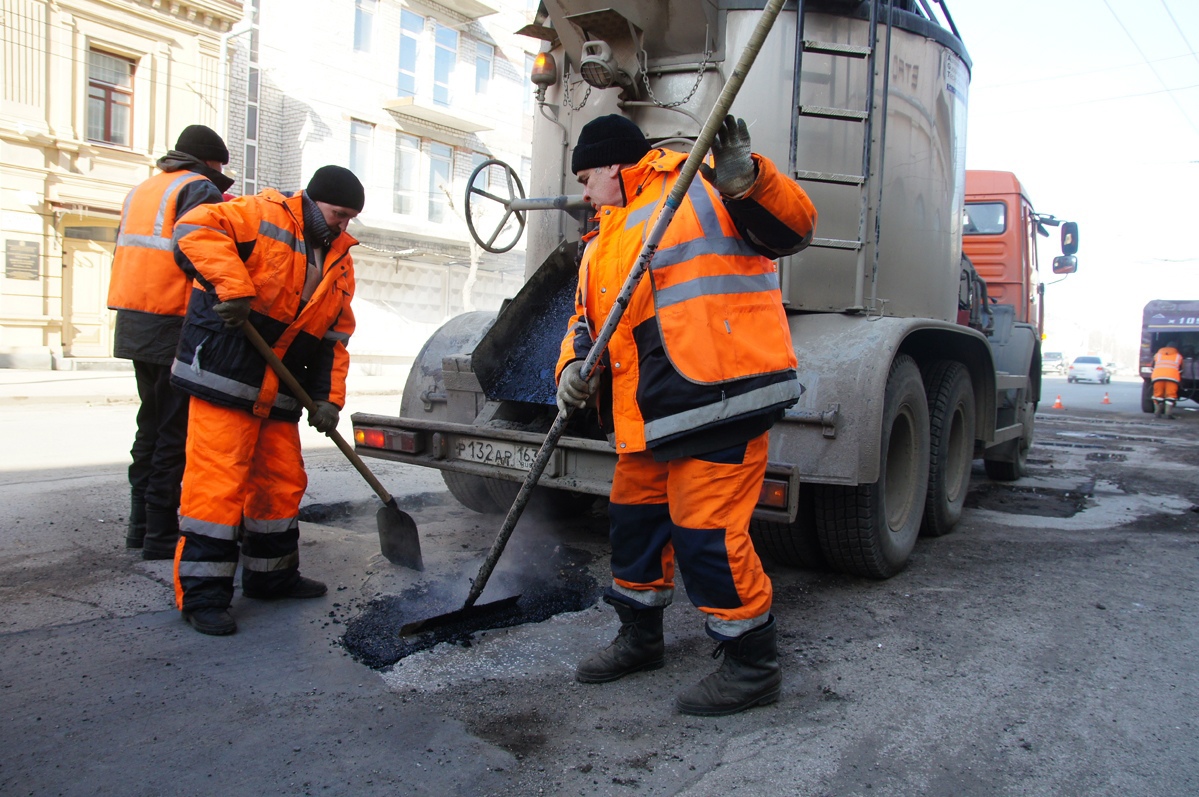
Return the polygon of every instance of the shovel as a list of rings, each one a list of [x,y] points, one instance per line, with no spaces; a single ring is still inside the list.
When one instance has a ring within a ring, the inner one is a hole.
[[[586,381],[590,379],[635,289],[646,270],[666,230],[673,218],[724,120],[785,0],[769,0],[736,65],[702,128],[676,181],[628,276],[581,369],[581,377]],[[406,624],[399,631],[403,636],[466,619],[475,614],[489,614],[514,604],[520,595],[478,606],[474,605],[484,589],[514,529],[562,434],[574,407],[559,411],[508,513],[503,524],[472,585],[462,609]]]
[[[394,499],[372,473],[350,444],[333,428],[326,433],[364,478],[383,502],[376,515],[382,554],[392,563],[420,571],[424,570],[417,527],[411,516],[399,509]],[[310,412],[315,411],[315,403],[256,329],[247,321],[242,326],[246,336],[279,377],[300,401],[304,408]]]

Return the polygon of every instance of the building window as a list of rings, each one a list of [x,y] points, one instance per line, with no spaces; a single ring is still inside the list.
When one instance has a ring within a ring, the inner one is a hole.
[[[393,212],[403,215],[413,215],[416,209],[416,196],[419,183],[420,155],[420,139],[402,134],[396,134],[395,170]]]
[[[88,140],[128,147],[131,143],[132,83],[135,67],[134,61],[94,50],[90,50],[88,64],[89,88],[87,111]]]
[[[430,222],[439,223],[444,222],[448,203],[448,197],[446,191],[451,190],[452,158],[453,151],[451,146],[433,142],[430,146],[430,162],[428,188],[429,192],[428,217]]]
[[[477,174],[472,182],[471,187],[478,190],[489,191],[491,187],[490,168],[481,171]],[[471,171],[473,175],[475,169],[488,160],[488,156],[478,153],[473,153],[471,159]]]
[[[403,97],[416,96],[416,73],[418,56],[419,42],[424,26],[424,18],[407,10],[401,10],[401,19],[397,95]]]
[[[355,51],[369,52],[371,45],[372,25],[377,6],[377,0],[355,0],[354,46]]]
[[[351,120],[349,169],[364,182],[368,180],[369,168],[370,147],[373,134],[373,125],[368,123],[356,120]]]
[[[494,56],[494,48],[490,45],[479,42],[476,46],[476,62],[475,89],[477,94],[485,94],[488,89],[492,71]]]
[[[451,105],[451,92],[450,87],[453,70],[456,62],[458,42],[458,32],[450,28],[437,24],[435,28],[435,41],[436,47],[434,63],[434,82],[433,99],[436,104],[446,106]]]

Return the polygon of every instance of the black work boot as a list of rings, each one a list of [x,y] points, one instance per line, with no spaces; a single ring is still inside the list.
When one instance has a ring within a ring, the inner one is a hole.
[[[179,537],[179,527],[178,514],[175,509],[166,510],[148,505],[146,509],[146,529],[142,548],[144,560],[165,560],[174,559],[175,551]]]
[[[577,665],[576,680],[583,683],[603,683],[612,681],[636,672],[661,668],[664,664],[663,617],[663,607],[638,609],[606,597],[605,601],[613,605],[621,621],[621,626],[615,639],[604,649],[590,655]]]
[[[288,586],[272,592],[259,592],[251,588],[247,589],[243,581],[243,595],[248,598],[262,600],[273,600],[293,598],[298,599],[308,599],[322,597],[327,593],[327,586],[322,582],[309,578],[297,575],[296,580]]]
[[[184,620],[199,632],[208,635],[226,635],[234,633],[237,629],[236,622],[227,608],[206,607],[182,612]]]
[[[124,545],[128,549],[142,549],[146,530],[146,505],[144,501],[138,498],[132,498],[129,521]]]
[[[1155,417],[1163,415],[1165,410],[1163,402],[1155,402],[1154,413]]]
[[[714,658],[723,653],[724,658],[720,668],[677,696],[676,705],[679,711],[685,714],[708,716],[723,716],[739,712],[748,708],[777,701],[781,690],[781,671],[778,663],[775,621],[772,615],[766,623],[732,640],[719,643],[713,654]]]

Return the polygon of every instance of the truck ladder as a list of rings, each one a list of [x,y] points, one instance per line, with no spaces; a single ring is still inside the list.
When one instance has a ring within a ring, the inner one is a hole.
[[[880,6],[885,5],[886,57],[889,61],[892,18],[890,0],[870,0],[868,45],[864,47],[845,43],[825,42],[807,39],[804,34],[805,0],[797,0],[795,60],[793,83],[793,106],[797,109],[792,121],[789,167],[791,175],[797,180],[831,184],[855,188],[859,194],[859,216],[856,239],[814,238],[810,245],[815,247],[857,251],[857,259],[854,304],[859,309],[865,309],[864,290],[866,259],[866,241],[871,185],[877,185],[871,282],[878,265],[879,214],[882,198],[882,182],[886,125],[886,109],[890,70],[885,68],[878,158],[874,159],[873,134]],[[860,174],[849,174],[803,170],[798,168],[798,140],[799,124],[802,117],[818,118],[862,125],[863,139]],[[861,110],[805,104],[801,96],[803,53],[817,53],[836,58],[865,60],[867,76],[865,108]]]

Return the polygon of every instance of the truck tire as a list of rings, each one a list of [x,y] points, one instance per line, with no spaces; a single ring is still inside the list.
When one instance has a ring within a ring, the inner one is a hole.
[[[1025,400],[1021,414],[1023,429],[1021,437],[988,449],[984,456],[984,465],[987,476],[994,481],[1014,481],[1028,474],[1027,464],[1028,452],[1032,445],[1036,404]]]
[[[1141,408],[1144,413],[1152,414],[1155,410],[1153,399],[1153,389],[1152,382],[1148,380],[1143,380],[1141,396]]]
[[[484,477],[447,470],[442,470],[441,474],[446,485],[450,492],[458,501],[471,510],[484,514],[498,514],[507,511],[508,505],[502,506],[493,498],[488,482],[497,481]]]
[[[764,557],[782,566],[812,570],[825,570],[828,566],[820,546],[820,542],[816,532],[813,499],[815,485],[802,484],[799,492],[797,518],[791,523],[758,519],[752,520],[750,526],[750,534],[756,550]]]
[[[929,407],[930,427],[930,453],[929,480],[921,535],[933,537],[942,536],[951,532],[960,519],[970,480],[974,451],[975,401],[969,372],[962,363],[955,361],[937,361],[927,370],[924,382]]]
[[[904,569],[922,524],[929,473],[929,414],[923,381],[917,365],[909,355],[899,355],[892,363],[885,388],[880,446],[880,476],[875,483],[852,486],[816,485],[815,504],[816,527],[822,550],[830,565],[838,571],[874,578],[889,578]]]

